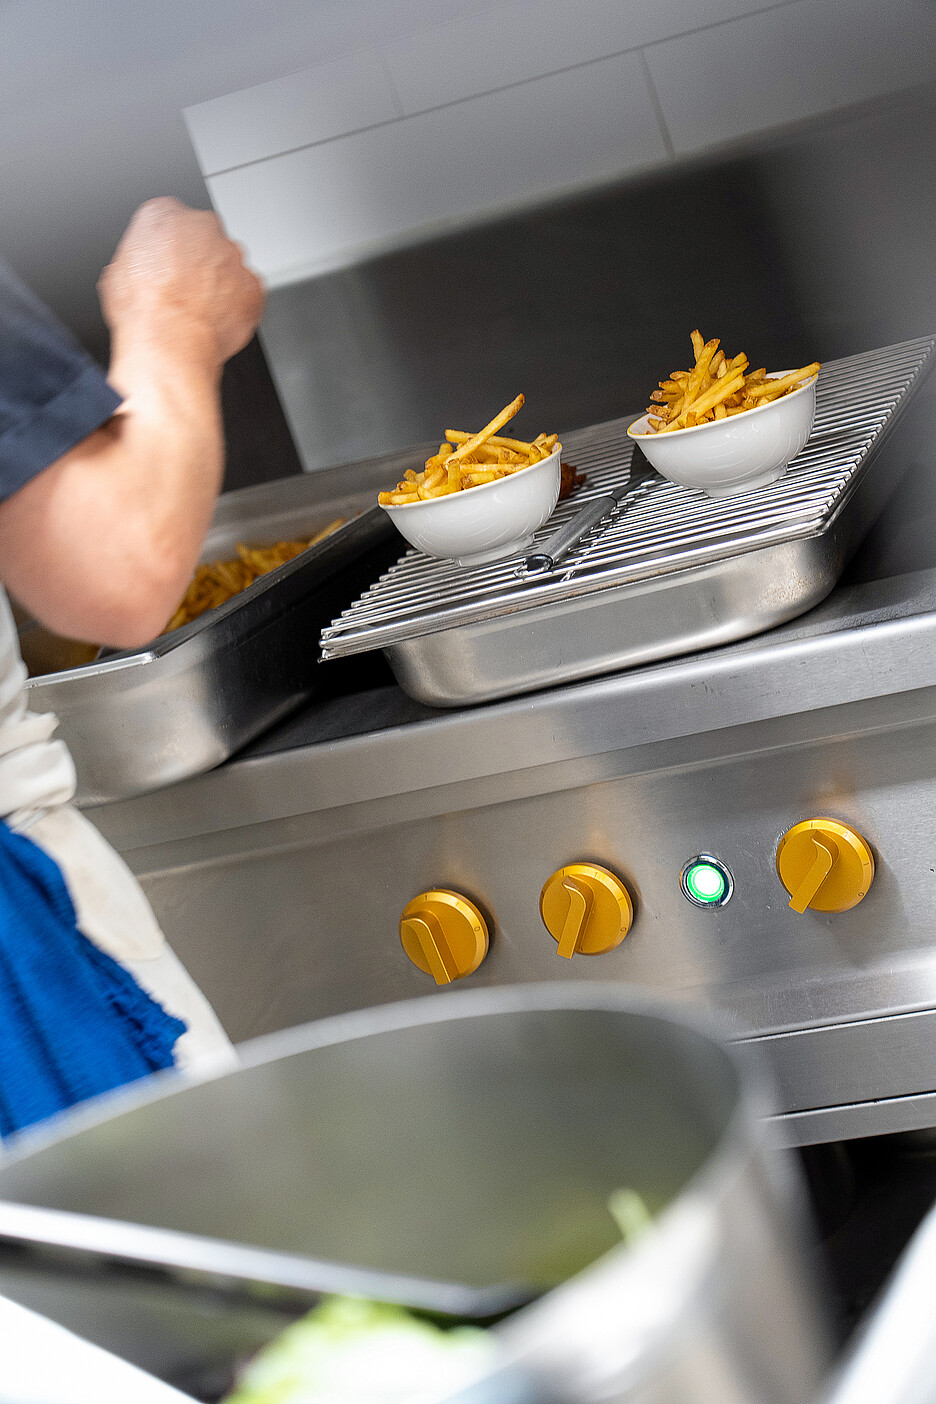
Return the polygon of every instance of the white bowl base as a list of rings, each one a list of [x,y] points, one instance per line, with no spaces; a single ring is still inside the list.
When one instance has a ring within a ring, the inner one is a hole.
[[[530,534],[518,540],[484,551],[457,558],[457,565],[464,567],[469,567],[489,563],[526,550],[534,542],[534,535]]]
[[[780,479],[786,473],[788,465],[784,465],[780,468],[770,471],[754,479],[749,479],[739,486],[725,489],[703,489],[706,495],[715,499],[727,498],[745,494],[764,487]]]

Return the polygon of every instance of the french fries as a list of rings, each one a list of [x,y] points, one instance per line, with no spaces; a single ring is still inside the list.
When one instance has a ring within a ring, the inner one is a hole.
[[[695,363],[692,371],[675,371],[652,392],[650,405],[646,412],[649,417],[648,433],[665,433],[727,418],[771,402],[790,393],[818,373],[821,363],[815,362],[781,376],[769,376],[764,367],[748,372],[748,357],[742,353],[728,360],[717,339],[705,342],[697,328],[691,334]]]
[[[483,429],[476,433],[459,430],[445,430],[445,438],[434,455],[427,459],[423,471],[407,470],[394,490],[379,493],[378,501],[384,506],[409,505],[462,491],[501,479],[548,457],[557,450],[558,435],[541,433],[531,442],[501,436],[497,432],[512,419],[524,404],[522,393],[499,412]]]
[[[306,549],[327,537],[344,524],[344,519],[335,519],[310,539],[278,542],[270,547],[250,548],[238,542],[236,558],[198,566],[182,600],[162,632],[167,633],[195,619],[208,610],[217,607],[245,589],[258,578],[292,559]]]
[[[575,466],[563,461],[560,465],[561,474],[560,481],[559,501],[565,501],[574,494],[586,481],[586,476],[584,472],[580,472]]]

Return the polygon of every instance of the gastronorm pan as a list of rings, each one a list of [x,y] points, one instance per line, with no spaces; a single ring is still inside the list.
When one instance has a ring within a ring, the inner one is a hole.
[[[382,648],[402,688],[432,706],[455,706],[518,694],[735,641],[788,621],[817,604],[828,594],[892,484],[871,470],[877,452],[932,364],[936,338],[926,337],[830,363],[820,373],[814,434],[781,479],[760,491],[720,500],[664,480],[636,455],[625,431],[633,416],[562,435],[565,458],[587,474],[586,487],[559,508],[531,548],[534,553],[563,520],[591,497],[613,492],[630,478],[619,505],[552,571],[525,576],[516,558],[469,570],[410,551],[322,633],[323,658],[331,659]]]
[[[36,676],[28,681],[28,705],[32,711],[54,711],[76,763],[81,804],[103,803],[146,792],[212,768],[302,704],[332,687],[315,659],[319,629],[398,554],[397,537],[385,514],[372,504],[394,460],[384,460],[301,475],[226,494],[220,500],[202,556],[204,562],[232,556],[238,540],[255,546],[311,535],[336,518],[346,517],[346,525],[317,545],[263,577],[231,600],[140,650],[103,657],[90,664]]]

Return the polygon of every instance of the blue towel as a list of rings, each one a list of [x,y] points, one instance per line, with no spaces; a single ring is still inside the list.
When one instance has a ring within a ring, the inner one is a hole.
[[[0,1137],[4,1137],[86,1099],[173,1066],[173,1046],[187,1026],[166,1013],[119,964],[89,941],[78,929],[75,909],[58,866],[41,848],[0,821]]]

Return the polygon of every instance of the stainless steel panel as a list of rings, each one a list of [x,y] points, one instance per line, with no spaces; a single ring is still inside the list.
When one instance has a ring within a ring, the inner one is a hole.
[[[220,845],[181,842],[171,863],[157,850],[131,855],[171,939],[237,1038],[366,1004],[411,996],[434,986],[404,957],[397,931],[399,912],[416,893],[432,886],[454,887],[475,899],[494,920],[493,946],[471,985],[568,979],[568,969],[537,915],[540,888],[552,871],[575,859],[592,859],[622,873],[636,899],[635,926],[621,946],[604,957],[576,957],[575,972],[588,981],[623,980],[704,1006],[719,1006],[733,1013],[740,1034],[768,1033],[927,1007],[936,1003],[936,860],[931,853],[931,797],[936,779],[936,725],[930,722],[892,732],[877,731],[797,746],[738,736],[752,748],[507,802],[392,822],[386,814],[354,832],[335,812],[305,832],[298,822],[239,829]],[[842,915],[792,914],[773,867],[777,839],[791,824],[820,812],[853,822],[875,848],[879,867],[871,892],[860,906]],[[898,1080],[881,1085],[884,1067],[816,1064],[814,1100],[801,1096],[802,1080],[782,1111],[934,1088],[920,1060],[895,1063]],[[723,910],[699,910],[684,899],[677,879],[686,859],[703,850],[720,856],[735,876],[735,895]],[[838,1082],[838,1091],[821,1083],[826,1075]]]
[[[775,1133],[780,1143],[794,1148],[852,1139],[923,1131],[929,1134],[936,1125],[936,1092],[924,1093],[816,1108],[808,1111],[781,1114],[772,1119]],[[873,1059],[876,1053],[872,1043],[863,1051],[866,1057]]]
[[[783,1105],[800,1112],[842,1103],[891,1099],[907,1092],[907,1069],[913,1068],[914,1092],[936,1092],[936,1014],[928,1009],[917,1012],[862,1020],[851,1020],[820,1028],[808,1028],[766,1036],[753,1042],[770,1061],[782,1090]]]
[[[305,745],[300,731],[292,749],[257,755],[146,798],[96,809],[92,817],[122,853],[201,837],[201,853],[217,834],[216,852],[250,848],[242,832],[254,825],[295,819],[304,835],[360,832],[371,827],[568,788],[657,766],[674,767],[746,747],[773,746],[871,728],[904,725],[936,714],[936,611],[936,570],[842,591],[806,618],[759,639],[693,657],[480,708],[439,715],[398,727],[318,742],[313,710]],[[727,735],[732,729],[768,721],[774,724],[764,734]]]
[[[778,624],[813,606],[829,592],[871,513],[857,494],[869,466],[932,361],[934,338],[922,339],[832,363],[820,375],[816,423],[810,443],[779,482],[758,493],[717,501],[680,487],[635,464],[624,419],[565,436],[565,455],[588,474],[587,490],[559,510],[559,521],[577,512],[577,503],[619,488],[629,473],[633,481],[617,510],[592,531],[564,563],[538,577],[519,575],[513,560],[467,571],[411,551],[323,633],[323,656],[339,657],[371,648],[383,647],[402,687],[425,702],[444,706],[497,698],[729,641]],[[556,526],[552,522],[538,534],[540,549]]]
[[[849,1025],[813,1043],[801,1034],[764,1042],[777,1067],[781,1112],[797,1118],[795,1134],[814,1138],[818,1108],[834,1108],[837,1135],[918,1125],[936,1078],[924,1019],[890,1025],[886,1017],[936,1008],[936,861],[931,840],[936,769],[936,579],[925,573],[840,593],[807,618],[763,638],[688,659],[385,731],[248,759],[159,794],[90,812],[140,874],[171,939],[238,1039],[354,1007],[417,994],[433,985],[404,958],[397,931],[398,915],[411,896],[431,885],[455,886],[478,900],[493,918],[493,948],[471,985],[567,979],[569,970],[539,921],[537,896],[547,875],[570,859],[593,858],[621,871],[638,900],[635,927],[617,952],[574,960],[574,974],[589,981],[622,979],[692,1004],[727,1009],[741,1038]],[[778,835],[801,818],[825,811],[853,822],[873,843],[879,870],[870,894],[860,907],[839,916],[793,915],[775,875],[774,856]],[[721,855],[735,874],[735,896],[720,912],[694,909],[682,896],[677,878],[685,859],[703,850]]]
[[[395,1272],[530,1284],[546,1296],[495,1330],[499,1366],[516,1366],[560,1398],[676,1404],[800,1404],[815,1394],[829,1361],[823,1316],[808,1272],[799,1188],[762,1118],[765,1098],[754,1072],[695,1027],[667,1017],[631,993],[566,984],[563,988],[468,992],[312,1025],[245,1048],[242,1069],[192,1086],[170,1076],[116,1095],[20,1142],[0,1167],[0,1191],[6,1199],[85,1213],[107,1212],[161,1229],[215,1233],[260,1247],[313,1252]],[[620,1187],[636,1190],[658,1218],[655,1232],[624,1249],[606,1202]],[[148,1352],[162,1352],[161,1373],[176,1367],[190,1344],[154,1318]],[[98,1317],[96,1338],[113,1349],[128,1345],[125,1322],[113,1303]],[[0,1280],[15,1298],[32,1289],[12,1271]],[[67,1321],[75,1308],[63,1289],[53,1314]]]
[[[759,1035],[775,1067],[780,1111],[787,1113],[911,1096],[936,1089],[931,1017],[885,1018],[936,1006],[936,858],[932,851],[932,791],[936,781],[936,716],[892,728],[872,713],[862,729],[855,709],[841,708],[817,715],[827,734],[796,741],[785,721],[722,732],[723,753],[687,741],[676,765],[672,744],[622,756],[601,782],[574,785],[571,766],[556,788],[490,805],[458,786],[444,796],[429,792],[433,813],[421,816],[400,799],[250,824],[129,853],[176,949],[213,1000],[230,1031],[240,1038],[330,1013],[417,994],[434,986],[406,960],[398,939],[398,914],[415,893],[437,884],[466,892],[491,916],[491,954],[469,981],[472,986],[567,980],[570,972],[538,918],[538,893],[548,874],[568,861],[591,858],[622,873],[636,899],[636,919],[623,945],[605,957],[576,957],[572,973],[587,981],[623,980],[699,1007],[725,1009],[740,1037]],[[815,813],[830,813],[854,823],[872,842],[879,867],[871,893],[857,909],[840,915],[792,914],[773,867],[777,838],[790,825]],[[697,852],[712,851],[729,865],[736,893],[722,910],[699,910],[684,899],[678,881],[683,862]],[[867,1134],[867,1119],[855,1114],[852,1134]]]

